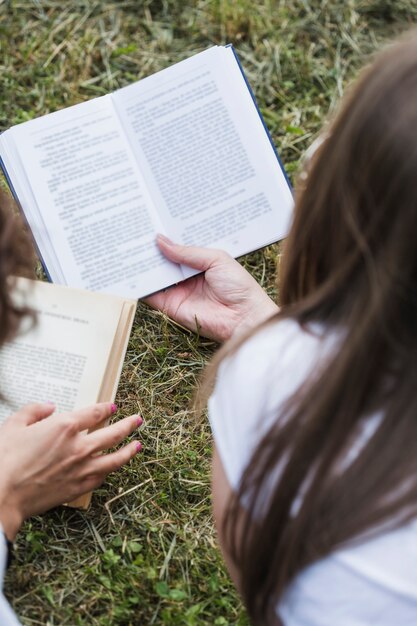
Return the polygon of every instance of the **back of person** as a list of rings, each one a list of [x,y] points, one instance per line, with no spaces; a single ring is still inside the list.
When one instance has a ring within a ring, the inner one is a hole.
[[[293,225],[284,250],[280,288],[282,311],[249,337],[227,345],[217,357],[206,381],[206,390],[216,377],[216,386],[208,408],[225,481],[231,489],[230,502],[219,510],[217,527],[225,556],[254,624],[275,624],[277,612],[285,626],[364,626],[373,623],[391,625],[417,623],[417,556],[416,541],[417,491],[417,399],[414,380],[417,362],[417,185],[417,33],[413,33],[406,39],[387,48],[361,78],[317,151],[297,196]]]
[[[413,521],[405,526],[335,551],[306,568],[290,583],[277,606],[277,612],[286,626],[385,626],[417,624],[417,522]],[[295,391],[319,368],[324,367],[331,353],[338,350],[340,335],[317,325],[304,331],[295,320],[286,319],[271,325],[245,343],[238,352],[220,366],[217,385],[209,403],[209,414],[215,441],[230,485],[236,493],[245,468],[282,407]],[[355,444],[351,447],[346,463],[351,462],[380,422],[381,414],[370,415]]]

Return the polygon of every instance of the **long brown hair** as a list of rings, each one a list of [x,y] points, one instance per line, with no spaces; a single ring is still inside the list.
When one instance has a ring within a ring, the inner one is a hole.
[[[326,366],[293,396],[253,456],[225,518],[224,529],[227,548],[239,571],[241,592],[254,624],[272,624],[278,598],[297,573],[344,543],[406,522],[417,514],[417,223],[417,33],[413,34],[382,52],[349,96],[314,159],[304,187],[297,195],[294,223],[285,247],[280,287],[282,310],[271,323],[289,316],[307,329],[312,322],[319,322],[324,329],[343,329],[336,352],[326,361]],[[342,462],[367,417],[380,411],[382,416],[378,428],[347,467]],[[249,512],[259,510],[258,501],[268,489],[268,512],[259,519],[241,513],[241,501]],[[287,459],[285,466],[271,491],[270,476],[280,459]],[[303,496],[296,515],[292,506],[301,492]],[[237,347],[225,347],[217,362]]]
[[[0,348],[8,340],[12,339],[18,331],[21,322],[24,317],[32,313],[24,304],[18,304],[13,301],[12,295],[16,280],[16,276],[24,276],[34,278],[35,258],[34,250],[22,221],[16,213],[13,203],[0,187]]]

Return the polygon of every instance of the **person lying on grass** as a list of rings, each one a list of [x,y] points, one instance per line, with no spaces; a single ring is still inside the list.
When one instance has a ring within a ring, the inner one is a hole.
[[[72,413],[56,414],[54,404],[46,403],[25,406],[0,426],[0,626],[19,624],[1,592],[3,576],[8,550],[23,522],[27,518],[74,499],[100,485],[107,475],[129,461],[141,448],[140,442],[133,441],[113,453],[96,455],[120,443],[141,425],[142,419],[137,415],[124,418],[114,424],[86,435],[82,432],[101,423],[116,411],[116,406],[110,403],[101,403]],[[34,263],[30,245],[24,236],[21,224],[14,218],[11,210],[6,211],[6,199],[3,193],[0,199],[0,347],[15,335],[24,316],[31,314],[26,308],[15,305],[11,298],[13,287],[13,275],[33,272]],[[0,388],[0,392],[7,397],[7,391]]]
[[[294,220],[285,248],[280,285],[280,311],[243,268],[223,252],[179,246],[159,236],[159,248],[170,260],[199,269],[203,274],[146,300],[185,326],[204,335],[226,342],[209,366],[199,398],[207,398],[214,439],[213,468],[213,501],[215,521],[224,558],[254,624],[296,626],[393,626],[417,623],[417,397],[414,390],[417,359],[417,70],[417,37],[416,33],[387,49],[363,75],[315,155],[297,193]],[[104,448],[109,441],[85,449],[78,435],[78,424],[86,414],[51,418],[47,405],[8,422],[3,428],[16,429],[7,449],[15,449],[17,461],[2,448],[0,483],[14,486],[5,502],[14,505],[19,492],[25,496],[16,502],[17,520],[54,504],[47,496],[52,479],[59,488],[61,467],[79,453],[81,475],[72,467],[72,484],[81,486],[87,475],[93,475],[91,450]],[[67,461],[50,462],[46,483],[41,470],[31,474],[34,463],[50,446],[47,436],[36,445],[27,433],[42,428],[61,433],[58,445]],[[134,455],[133,445],[111,466],[102,467],[99,476]],[[14,624],[11,614],[1,624]],[[77,494],[63,492],[62,501]],[[126,431],[135,428],[127,417]],[[21,502],[37,503],[32,510]],[[0,519],[7,530],[7,519]]]
[[[393,626],[417,623],[417,34],[417,30],[405,40],[388,47],[362,76],[314,156],[296,194],[294,219],[281,264],[280,312],[242,268],[223,253],[179,246],[159,236],[160,249],[168,258],[205,272],[182,284],[148,298],[148,302],[188,328],[205,335],[226,343],[209,366],[199,397],[207,400],[214,441],[212,488],[215,521],[224,558],[254,624],[296,626]]]

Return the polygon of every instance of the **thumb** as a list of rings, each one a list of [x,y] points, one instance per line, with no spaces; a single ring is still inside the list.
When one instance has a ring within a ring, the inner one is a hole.
[[[188,246],[176,244],[163,235],[159,234],[157,236],[157,243],[161,251],[169,260],[178,264],[183,264],[202,272],[205,271],[215,263],[223,253],[219,250],[193,246]]]
[[[21,425],[29,426],[46,418],[50,416],[55,410],[55,405],[51,403],[39,403],[35,404],[29,404],[24,406],[16,413],[8,419],[15,421],[20,421]]]

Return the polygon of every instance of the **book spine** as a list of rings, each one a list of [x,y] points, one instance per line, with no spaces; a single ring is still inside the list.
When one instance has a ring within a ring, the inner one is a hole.
[[[32,234],[32,231],[28,222],[25,214],[17,194],[15,190],[2,158],[0,154],[0,167],[7,183],[19,209],[23,217],[29,231]],[[48,281],[52,283],[52,280],[45,263],[43,259],[36,241],[32,235],[32,239],[34,243],[36,251],[42,266],[44,272],[48,280]]]
[[[270,133],[262,115],[251,87],[246,76],[240,61],[233,44],[228,44],[224,47],[231,48],[246,85],[248,89],[257,111],[265,131],[269,140],[278,162],[286,180],[290,190],[292,191],[292,186],[289,179],[275,146]]]

